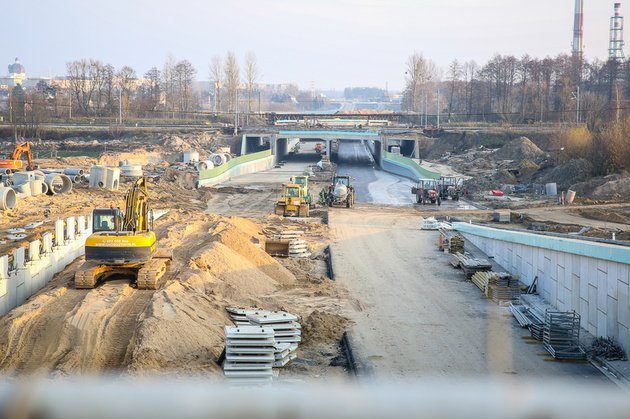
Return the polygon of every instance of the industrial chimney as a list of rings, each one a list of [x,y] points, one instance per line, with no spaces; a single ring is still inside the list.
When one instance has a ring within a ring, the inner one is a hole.
[[[623,29],[624,19],[621,15],[621,3],[614,3],[614,14],[610,20],[609,56],[609,59],[622,62],[625,60],[624,49]]]
[[[583,57],[583,0],[575,0],[575,10],[574,25],[573,36],[572,53],[573,57],[577,58],[581,64]]]

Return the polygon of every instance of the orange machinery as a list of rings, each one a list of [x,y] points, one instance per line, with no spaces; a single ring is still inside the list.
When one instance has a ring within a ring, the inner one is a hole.
[[[21,158],[23,154],[26,154],[27,162],[26,170],[33,170],[36,168],[33,162],[32,154],[31,150],[31,146],[29,142],[25,142],[16,146],[12,154],[11,159],[0,159],[0,168],[9,169],[12,171],[16,171],[22,169],[24,164]]]

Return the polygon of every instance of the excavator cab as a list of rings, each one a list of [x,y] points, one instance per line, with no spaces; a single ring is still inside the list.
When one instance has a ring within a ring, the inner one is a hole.
[[[92,230],[94,233],[99,232],[111,232],[120,231],[123,218],[122,212],[118,209],[114,208],[99,208],[93,210],[92,226]]]
[[[115,275],[131,277],[139,289],[157,289],[172,259],[172,251],[168,249],[157,249],[156,243],[157,239],[153,229],[153,215],[148,205],[147,180],[143,177],[138,180],[127,193],[124,212],[115,207],[93,209],[92,233],[85,241],[85,262],[75,274],[75,288],[93,288],[97,283]]]

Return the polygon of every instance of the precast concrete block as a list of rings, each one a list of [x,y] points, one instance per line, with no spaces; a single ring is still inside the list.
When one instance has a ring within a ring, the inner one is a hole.
[[[608,295],[607,300],[607,312],[606,316],[607,326],[606,324],[607,332],[607,336],[618,336],[618,303],[616,299]]]
[[[8,255],[2,255],[4,256],[0,256],[0,278],[5,279],[9,278],[9,260]]]
[[[17,270],[22,269],[24,269],[25,265],[25,256],[26,250],[23,246],[19,248],[15,249],[14,254],[13,253],[14,259],[13,268]]]
[[[64,220],[57,219],[55,223],[55,229],[54,246],[63,246],[65,243],[65,235]]]
[[[588,274],[588,262],[587,258],[580,258],[580,267],[579,271],[580,285],[580,297],[588,300],[588,291],[589,287]]]
[[[28,252],[28,260],[29,262],[38,261],[40,258],[40,254],[41,242],[40,240],[36,240],[29,243]]]
[[[597,287],[598,283],[597,268],[597,260],[589,257],[588,260],[587,265],[588,263],[587,270],[587,277],[589,284]]]
[[[77,234],[80,235],[81,235],[86,231],[85,218],[84,216],[78,216],[77,219]]]
[[[607,270],[606,280],[607,288],[607,294],[615,299],[617,296],[617,288],[618,284],[617,273],[618,268],[617,268],[619,264],[614,262],[609,262],[609,266]]]
[[[630,355],[630,334],[628,326],[620,325],[619,324],[618,341],[626,351],[626,355]]]
[[[597,312],[597,327],[596,332],[593,336],[600,337],[606,337],[608,336],[607,327],[607,314],[598,309]]]
[[[580,315],[581,325],[584,329],[586,329],[589,322],[589,304],[587,300],[580,297],[579,302],[579,309],[577,310]]]
[[[589,324],[596,326],[597,324],[597,289],[595,286],[589,285],[589,299],[588,297],[589,305]]]
[[[608,261],[600,259],[596,259],[597,261],[597,269],[602,272],[607,273],[608,265]]]
[[[607,275],[605,272],[598,270],[598,276],[597,281],[598,279],[597,294],[597,308],[606,314],[607,306]]]
[[[617,280],[626,284],[630,284],[630,264],[618,264],[617,269]]]
[[[617,290],[617,300],[618,304],[617,306],[618,312],[617,314],[618,322],[626,327],[630,327],[630,289],[628,284],[620,281],[618,281]]]
[[[47,232],[42,234],[42,253],[44,254],[48,254],[52,252],[53,242],[53,236],[51,233]]]
[[[579,311],[580,305],[580,278],[574,274],[571,274],[571,278],[573,285],[572,284],[571,297],[571,304],[573,308],[577,311]]]
[[[65,238],[68,240],[75,240],[75,233],[76,229],[75,224],[75,217],[68,217],[66,220],[66,231]]]

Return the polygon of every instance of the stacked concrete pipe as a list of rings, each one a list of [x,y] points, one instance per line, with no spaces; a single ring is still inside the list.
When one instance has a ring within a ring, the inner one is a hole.
[[[17,197],[16,193],[12,188],[6,187],[0,187],[0,210],[14,209],[17,205]]]
[[[45,182],[48,187],[47,193],[50,195],[61,194],[70,192],[72,189],[72,183],[71,179],[67,176],[63,174],[53,173],[48,173],[45,178]]]

